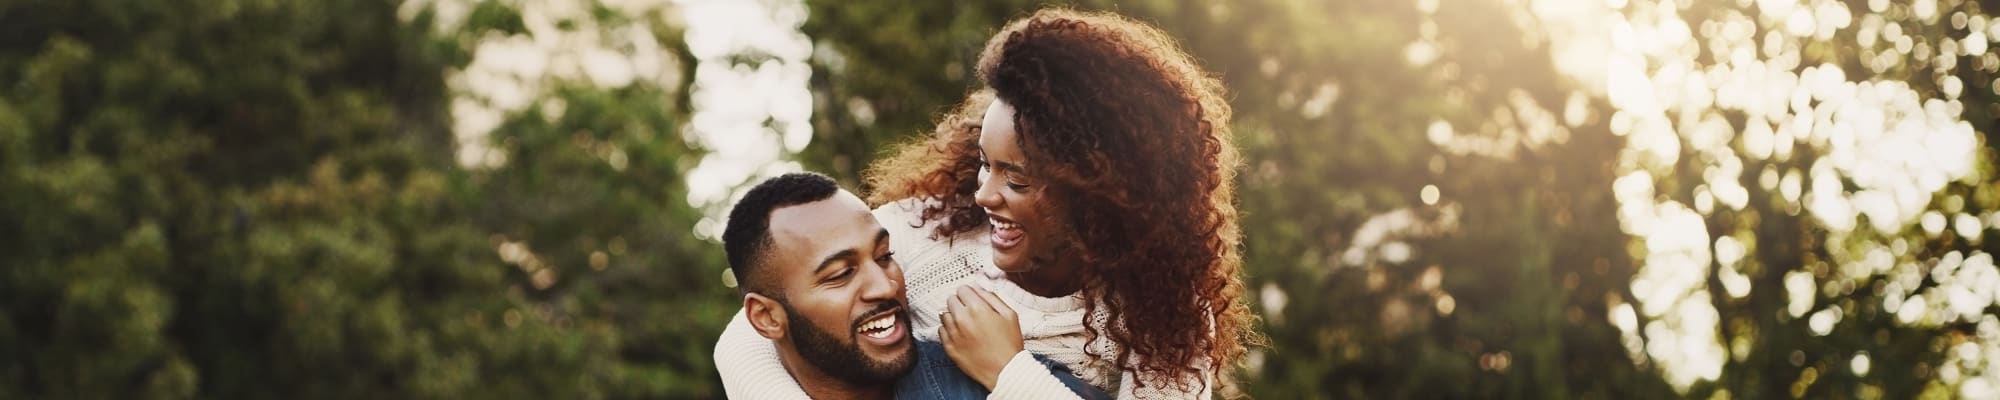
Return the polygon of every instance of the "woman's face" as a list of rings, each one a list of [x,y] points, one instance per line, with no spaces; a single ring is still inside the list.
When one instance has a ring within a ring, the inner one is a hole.
[[[1024,272],[1032,270],[1056,247],[1059,229],[1051,224],[1052,219],[1045,217],[1051,212],[1042,200],[1043,188],[1035,178],[1028,175],[1027,164],[1014,123],[1015,108],[996,98],[987,109],[983,119],[979,142],[982,152],[982,165],[979,176],[980,183],[975,195],[976,203],[985,209],[989,217],[994,262],[1000,269],[1010,272]]]

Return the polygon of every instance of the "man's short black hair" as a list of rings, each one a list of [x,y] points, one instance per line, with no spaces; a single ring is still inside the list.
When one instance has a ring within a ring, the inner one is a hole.
[[[824,175],[810,172],[794,172],[765,180],[754,187],[732,208],[722,237],[728,261],[741,293],[762,292],[768,280],[759,273],[765,255],[773,243],[769,227],[770,215],[779,208],[818,201],[829,198],[840,189],[836,181]]]

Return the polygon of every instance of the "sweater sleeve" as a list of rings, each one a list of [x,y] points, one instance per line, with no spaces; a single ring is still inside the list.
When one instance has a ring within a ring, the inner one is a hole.
[[[768,339],[756,333],[743,312],[739,310],[728,325],[716,345],[713,358],[728,398],[749,399],[810,399],[785,368],[780,360],[776,346]]]
[[[1196,385],[1186,388],[1171,386],[1152,385],[1142,388],[1138,387],[1139,377],[1135,372],[1129,370],[1121,372],[1121,377],[1117,395],[1117,399],[1212,399],[1215,382],[1213,371],[1208,367],[1208,363],[1204,357],[1195,371],[1201,376]]]
[[[1073,392],[1045,366],[1035,359],[1031,353],[1023,351],[1018,353],[1004,366],[995,382],[994,390],[988,396],[989,400],[1082,399]]]
[[[1081,396],[1072,391],[1049,370],[1032,357],[1031,353],[1024,351],[1016,354],[1003,368],[988,399],[992,400],[1041,399],[1082,400]],[[1120,381],[1116,398],[1121,400],[1130,399],[1205,399],[1212,398],[1214,387],[1213,374],[1203,361],[1197,372],[1201,377],[1197,385],[1189,388],[1150,386],[1142,388],[1138,387],[1138,375],[1131,371],[1120,372]]]

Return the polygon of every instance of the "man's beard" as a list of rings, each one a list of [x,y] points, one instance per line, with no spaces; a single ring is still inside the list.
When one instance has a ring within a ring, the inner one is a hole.
[[[781,306],[785,308],[788,322],[788,335],[794,339],[795,348],[806,361],[821,372],[847,383],[858,385],[890,384],[907,374],[914,366],[914,348],[887,362],[879,362],[867,356],[857,340],[851,340],[843,346],[834,334],[820,329],[805,319],[787,303],[780,301]],[[882,308],[894,307],[894,304],[885,304]],[[898,311],[899,318],[908,311]]]

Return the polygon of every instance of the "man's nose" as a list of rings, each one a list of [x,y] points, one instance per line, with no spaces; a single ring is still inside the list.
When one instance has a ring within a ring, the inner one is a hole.
[[[866,281],[860,293],[863,300],[891,300],[897,298],[900,293],[900,282],[890,276],[888,269],[876,264],[875,268],[868,268],[865,274]]]

